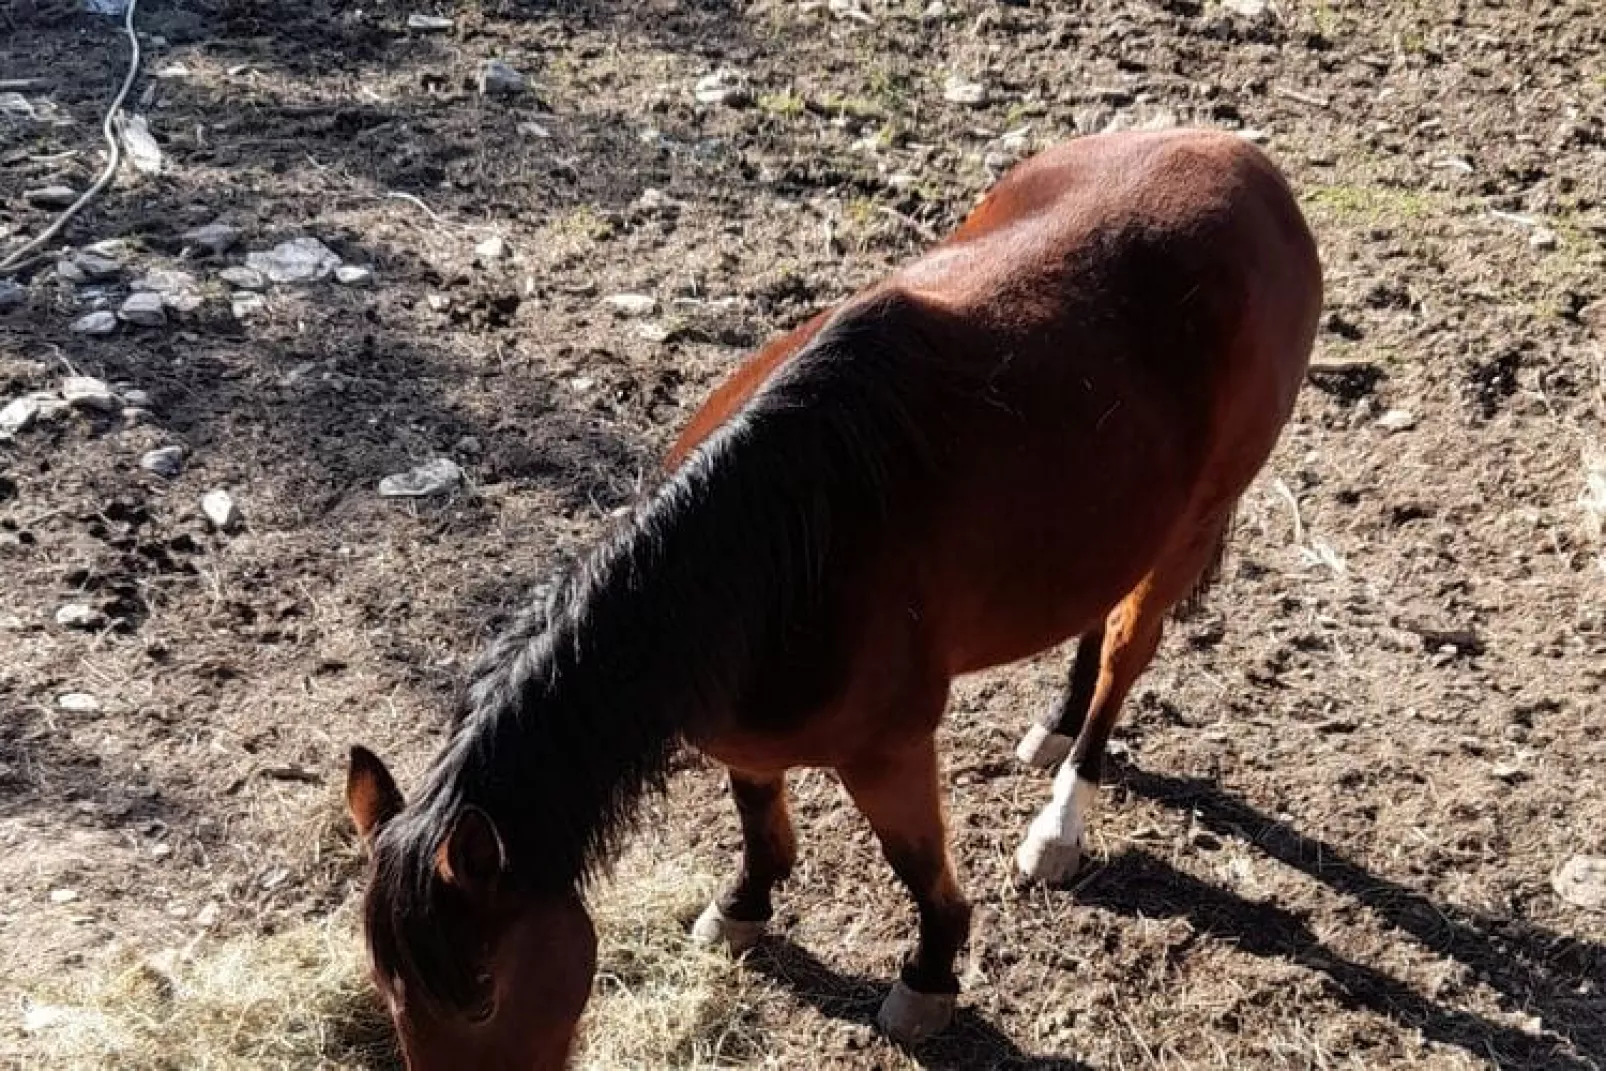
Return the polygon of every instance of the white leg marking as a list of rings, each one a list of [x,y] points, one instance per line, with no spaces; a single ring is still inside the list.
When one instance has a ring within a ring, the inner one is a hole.
[[[751,922],[729,919],[720,909],[717,902],[711,902],[693,926],[691,936],[693,943],[700,947],[710,949],[723,949],[733,956],[739,956],[756,945],[764,936],[767,926],[765,922]]]
[[[1061,766],[1056,775],[1051,800],[1033,821],[1017,853],[1017,865],[1027,879],[1051,884],[1065,881],[1074,875],[1078,867],[1087,820],[1097,806],[1099,786],[1094,782],[1083,779],[1068,761]]]
[[[1065,759],[1072,751],[1073,741],[1070,737],[1053,732],[1040,724],[1033,724],[1017,746],[1016,754],[1019,760],[1028,765],[1049,770]]]

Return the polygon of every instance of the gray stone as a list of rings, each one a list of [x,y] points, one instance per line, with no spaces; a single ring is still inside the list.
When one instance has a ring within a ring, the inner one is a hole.
[[[25,396],[8,402],[4,407],[0,407],[0,438],[8,438],[26,429],[40,413],[40,404],[37,398]]]
[[[54,616],[56,623],[61,627],[74,629],[91,630],[98,628],[105,623],[105,617],[100,611],[85,603],[69,603],[59,607]]]
[[[277,244],[271,251],[251,252],[246,259],[246,266],[262,273],[272,282],[284,284],[305,283],[320,281],[330,276],[341,263],[341,258],[316,238],[301,237]]]
[[[155,292],[164,294],[184,290],[194,289],[198,285],[196,276],[189,272],[173,269],[154,269],[131,281],[130,288],[135,291]]]
[[[176,478],[182,470],[184,453],[181,446],[168,446],[149,451],[140,458],[140,468],[165,478]]]
[[[81,692],[73,692],[60,695],[57,699],[57,707],[67,713],[92,714],[100,711],[101,705],[98,699],[92,694]]]
[[[492,235],[475,244],[474,250],[477,257],[482,261],[498,261],[508,257],[509,251],[506,241],[499,235]]]
[[[203,496],[200,504],[203,513],[215,528],[224,531],[232,529],[239,521],[239,513],[235,502],[226,490],[214,489]]]
[[[1377,426],[1391,432],[1405,431],[1415,427],[1417,421],[1415,415],[1409,410],[1394,408],[1386,411],[1376,422]]]
[[[651,315],[657,308],[656,299],[651,295],[631,293],[622,293],[609,296],[603,299],[604,304],[623,316],[638,317]]]
[[[379,483],[378,492],[381,497],[424,497],[452,490],[461,484],[463,477],[461,468],[449,459],[438,458],[419,465],[407,472],[384,477]]]
[[[120,135],[128,159],[135,169],[143,173],[153,174],[161,172],[164,160],[162,150],[150,132],[147,119],[143,116],[135,115],[127,118],[122,124]]]
[[[1550,251],[1559,247],[1559,238],[1556,232],[1548,228],[1541,227],[1535,230],[1529,238],[1529,245],[1536,250]]]
[[[374,284],[375,276],[373,269],[366,265],[343,264],[335,269],[335,277],[337,282],[348,287],[366,287]]]
[[[244,320],[264,313],[267,308],[267,302],[263,295],[250,291],[242,291],[234,294],[231,303],[231,312],[235,319]]]
[[[694,98],[701,103],[740,107],[751,103],[752,96],[745,77],[740,72],[727,68],[720,68],[699,79],[694,86]]]
[[[527,87],[527,80],[523,74],[504,61],[493,59],[486,62],[481,71],[479,81],[479,89],[482,95],[515,95],[523,92]]]
[[[408,16],[407,25],[409,29],[427,32],[443,32],[450,31],[455,25],[454,20],[450,18],[419,13],[413,13]]]
[[[61,396],[69,405],[83,409],[91,409],[104,412],[113,410],[119,407],[119,403],[109,387],[104,381],[97,378],[84,376],[69,376],[63,382],[60,389]]]
[[[267,277],[261,272],[252,268],[241,266],[232,266],[222,270],[218,277],[228,284],[239,289],[251,291],[264,290],[268,285]]]
[[[26,303],[27,295],[26,288],[10,280],[0,280],[0,312],[4,312],[21,306]]]
[[[1606,911],[1606,857],[1578,855],[1571,858],[1556,872],[1552,879],[1553,888],[1563,900],[1575,906],[1598,911]]]
[[[53,185],[25,191],[23,197],[28,204],[40,208],[66,208],[76,201],[78,194],[76,190],[64,185]]]
[[[78,285],[87,281],[87,277],[81,268],[73,261],[69,259],[63,259],[58,261],[55,267],[55,273],[58,278],[71,285]]]
[[[73,257],[72,262],[90,281],[101,281],[111,279],[120,274],[122,266],[112,258],[89,252],[80,252]]]
[[[138,291],[129,295],[118,310],[117,317],[127,322],[141,326],[161,326],[167,321],[164,309],[165,299],[163,293],[152,291]]]
[[[240,231],[235,227],[219,222],[215,222],[187,232],[182,236],[183,243],[187,246],[213,256],[220,256],[229,250],[239,239]]]
[[[980,106],[988,101],[989,95],[987,87],[979,81],[969,79],[959,74],[949,75],[944,85],[943,98],[949,103],[967,106]]]

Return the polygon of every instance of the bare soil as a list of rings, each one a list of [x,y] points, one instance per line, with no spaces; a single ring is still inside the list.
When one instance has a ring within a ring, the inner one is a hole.
[[[1198,0],[795,3],[676,0],[449,4],[450,33],[409,31],[407,4],[145,0],[146,62],[133,96],[170,159],[163,174],[123,176],[64,236],[73,245],[123,238],[127,273],[178,266],[201,277],[207,302],[169,326],[88,339],[68,332],[91,292],[32,268],[24,307],[0,315],[0,404],[77,372],[150,394],[149,418],[71,412],[0,442],[0,1064],[53,1067],[48,1031],[23,1029],[40,990],[158,953],[347,919],[362,872],[338,798],[347,743],[371,743],[412,783],[437,748],[446,700],[467,659],[521,598],[650,480],[659,453],[713,385],[764,339],[857,289],[953,225],[1012,158],[1072,135],[1121,126],[1199,124],[1246,130],[1288,171],[1319,237],[1330,284],[1320,363],[1275,459],[1245,500],[1225,577],[1201,616],[1175,628],[1126,713],[1089,870],[1073,890],[1016,890],[1010,856],[1049,784],[1011,758],[1016,737],[1061,683],[1064,652],[963,682],[945,730],[954,850],[979,913],[957,1028],[927,1049],[899,1054],[868,1026],[912,932],[912,913],[859,818],[826,774],[795,778],[804,856],[770,943],[743,967],[747,985],[719,1058],[736,1065],[847,1067],[1482,1067],[1581,1069],[1606,1067],[1606,919],[1559,899],[1549,878],[1573,854],[1606,854],[1606,559],[1581,505],[1590,450],[1605,447],[1606,13],[1595,1],[1282,0],[1258,18]],[[126,63],[117,23],[62,0],[0,10],[0,78],[35,78],[70,126],[0,114],[0,250],[46,224],[20,191],[61,181],[83,189],[100,165],[98,124]],[[728,870],[737,827],[718,772],[692,757],[647,817],[653,850],[705,884]],[[376,286],[274,288],[260,317],[237,322],[216,272],[252,250],[308,233],[376,272]],[[377,497],[379,478],[442,454],[468,472],[460,493],[409,504]],[[244,234],[225,258],[180,261],[183,231],[222,218]],[[699,104],[693,86],[718,67],[746,77],[747,103]],[[485,98],[474,83],[490,57],[530,76],[525,94]],[[213,532],[197,503],[222,486],[242,505],[240,530]],[[142,471],[141,453],[171,443],[187,451],[176,480]],[[53,615],[74,600],[103,612],[104,628],[66,630]],[[619,316],[601,299],[625,291],[657,298],[651,317]],[[979,106],[944,100],[952,74],[987,87]],[[513,256],[480,259],[474,245],[494,231]],[[93,693],[98,712],[62,710],[68,692]]]

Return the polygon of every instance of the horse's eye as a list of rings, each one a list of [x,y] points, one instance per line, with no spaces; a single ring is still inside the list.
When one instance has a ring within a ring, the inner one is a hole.
[[[484,995],[483,999],[467,1010],[466,1017],[469,1023],[477,1025],[486,1022],[495,1012],[496,1004],[492,980],[489,975],[481,975],[476,980]]]

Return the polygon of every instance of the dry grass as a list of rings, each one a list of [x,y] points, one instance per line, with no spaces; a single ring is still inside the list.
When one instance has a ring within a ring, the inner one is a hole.
[[[367,987],[349,911],[329,921],[266,937],[242,937],[163,956],[114,960],[98,973],[77,974],[66,988],[44,983],[28,994],[22,1018],[27,1041],[20,1067],[127,1069],[131,1071],[228,1071],[232,1069],[374,1069],[392,1066],[385,1016]]]
[[[64,987],[45,982],[28,990],[21,1013],[22,1068],[113,1068],[131,1071],[259,1071],[265,1069],[384,1071],[398,1067],[387,1020],[368,986],[353,910],[347,909],[327,921],[268,936],[241,937],[154,957],[118,956],[97,974],[81,973]],[[669,1068],[702,1069],[742,1064],[755,1050],[745,1014],[752,988],[743,970],[724,957],[688,947],[686,922],[705,904],[714,884],[709,879],[686,880],[674,860],[641,858],[638,852],[621,865],[616,881],[599,890],[594,910],[602,946],[596,993],[584,1029],[578,1067],[589,1069]]]

